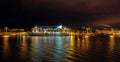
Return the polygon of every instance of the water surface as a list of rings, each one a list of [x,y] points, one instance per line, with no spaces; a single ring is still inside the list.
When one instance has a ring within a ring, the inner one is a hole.
[[[104,37],[99,38],[86,36],[83,38],[82,39],[77,36],[29,36],[17,37],[13,37],[3,36],[5,37],[0,37],[0,62],[120,62],[120,37],[108,37],[104,38]]]

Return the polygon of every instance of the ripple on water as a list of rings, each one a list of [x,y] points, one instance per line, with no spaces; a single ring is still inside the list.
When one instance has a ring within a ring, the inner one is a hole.
[[[89,38],[85,38],[81,40],[78,39],[80,38],[75,38],[74,36],[70,37],[71,36],[58,36],[54,37],[44,36],[33,36],[29,37],[25,37],[18,39],[20,40],[14,40],[18,38],[12,38],[10,37],[5,40],[7,38],[0,38],[1,42],[0,40],[0,58],[1,58],[0,62],[120,62],[120,46],[119,37],[115,38],[107,38],[107,40],[101,39],[103,40],[99,40],[97,37],[94,41],[94,38],[93,38],[89,40]]]

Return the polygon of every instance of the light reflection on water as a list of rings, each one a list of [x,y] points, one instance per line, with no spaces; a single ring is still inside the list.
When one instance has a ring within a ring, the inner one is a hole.
[[[115,41],[115,37],[110,37],[109,46],[109,52],[113,52],[114,51]]]
[[[3,42],[4,40],[3,45],[3,54],[5,57],[9,56],[9,37],[5,36],[4,38],[3,36]]]
[[[120,61],[120,40],[119,42],[120,38],[118,37],[110,36],[109,38],[105,38],[103,37],[99,38],[86,36],[81,39],[79,36],[24,36],[22,37],[0,37],[0,55],[1,53],[0,58],[1,58],[0,62],[76,62],[104,62],[113,62]]]

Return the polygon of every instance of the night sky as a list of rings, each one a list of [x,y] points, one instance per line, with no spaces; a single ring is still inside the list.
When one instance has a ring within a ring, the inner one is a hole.
[[[54,25],[61,24],[65,25],[79,27],[77,26],[84,25],[92,25],[109,24],[114,24],[118,26],[119,26],[120,22],[120,0],[5,0],[0,2],[0,27],[6,27],[4,26],[14,27],[20,27],[31,28],[31,26],[38,25]]]

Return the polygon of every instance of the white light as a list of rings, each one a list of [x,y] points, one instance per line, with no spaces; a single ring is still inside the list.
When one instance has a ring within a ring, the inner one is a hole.
[[[56,28],[62,29],[62,25],[60,25]]]
[[[38,30],[35,31],[38,32]]]

